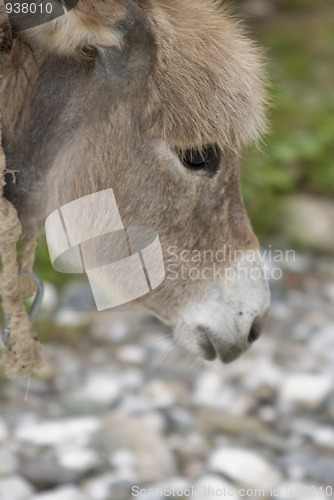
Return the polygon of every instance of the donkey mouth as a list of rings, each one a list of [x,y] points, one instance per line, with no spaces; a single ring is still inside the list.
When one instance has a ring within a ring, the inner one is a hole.
[[[208,361],[213,361],[218,358],[224,363],[229,363],[233,361],[241,355],[245,350],[236,345],[225,342],[219,342],[219,347],[210,337],[206,328],[198,327],[197,330],[201,333],[200,338],[198,341],[198,345],[200,349],[200,353],[203,358]]]
[[[204,359],[208,361],[214,361],[217,357],[225,364],[230,363],[239,357],[244,351],[241,349],[234,346],[230,346],[223,350],[217,351],[210,340],[205,343],[201,342],[200,346],[201,350],[201,354]]]

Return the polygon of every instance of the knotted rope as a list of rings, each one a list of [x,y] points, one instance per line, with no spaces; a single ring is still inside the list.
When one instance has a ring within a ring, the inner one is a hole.
[[[21,251],[17,254],[17,245],[22,233],[22,228],[16,208],[4,197],[5,176],[8,172],[13,174],[15,183],[15,174],[6,168],[6,158],[2,143],[2,116],[0,108],[0,243],[0,254],[2,266],[2,271],[0,275],[0,292],[2,296],[2,303],[8,334],[6,341],[6,348],[2,360],[8,378],[14,378],[19,375],[28,375],[35,369],[42,366],[42,345],[38,342],[37,337],[33,330],[29,316],[22,301],[36,293],[38,287],[32,274],[32,269],[34,261],[36,240],[33,238],[23,239]],[[4,27],[0,25],[0,41],[1,47],[5,36]],[[0,54],[0,85],[1,87],[3,76],[2,58]]]

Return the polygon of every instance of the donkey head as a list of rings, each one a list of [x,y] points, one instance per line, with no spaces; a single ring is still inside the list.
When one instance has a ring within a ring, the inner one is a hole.
[[[264,89],[262,68],[257,50],[243,34],[238,23],[231,19],[220,2],[209,0],[80,0],[69,12],[51,21],[20,32],[6,63],[4,99],[13,103],[12,110],[6,114],[5,143],[9,165],[20,170],[16,186],[8,185],[7,194],[17,205],[26,233],[37,232],[52,211],[74,199],[104,189],[113,188],[124,226],[150,226],[158,231],[166,265],[167,277],[159,288],[139,300],[142,305],[173,326],[177,342],[196,355],[209,359],[220,358],[224,363],[233,360],[258,337],[269,303],[269,293],[258,253],[258,244],[246,213],[240,192],[238,157],[242,146],[258,139],[264,129]],[[19,32],[21,21],[18,17],[13,27]],[[235,272],[242,264],[242,273]]]

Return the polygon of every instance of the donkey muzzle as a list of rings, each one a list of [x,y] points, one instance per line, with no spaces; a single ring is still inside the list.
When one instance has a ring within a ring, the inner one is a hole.
[[[222,280],[216,282],[202,302],[194,305],[187,309],[174,328],[174,337],[177,343],[195,355],[210,361],[218,359],[225,363],[229,363],[238,357],[244,352],[258,339],[262,333],[270,302],[270,294],[268,284],[265,278],[262,263],[256,262],[259,273],[244,273],[238,277],[236,273],[234,279],[222,282]],[[254,269],[253,265],[250,269]]]

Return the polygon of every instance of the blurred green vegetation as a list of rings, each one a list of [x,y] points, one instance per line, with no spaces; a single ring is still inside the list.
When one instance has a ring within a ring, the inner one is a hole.
[[[246,155],[242,163],[243,194],[247,208],[257,234],[274,237],[277,230],[283,231],[278,222],[279,206],[287,195],[295,193],[307,193],[334,198],[334,1],[288,0],[275,1],[267,0],[262,2],[264,7],[272,3],[272,12],[262,18],[253,20],[251,16],[248,25],[252,34],[265,49],[270,82],[271,107],[269,111],[270,130],[260,151],[254,151]],[[247,2],[238,1],[243,7]],[[261,3],[257,2],[258,10]]]
[[[45,237],[41,236],[38,241],[38,244],[36,254],[36,263],[34,268],[37,274],[42,281],[51,283],[59,289],[67,283],[75,281],[83,282],[86,281],[87,283],[87,277],[83,274],[66,274],[55,271],[52,266],[46,241]],[[50,337],[52,338],[54,332],[50,332]]]

